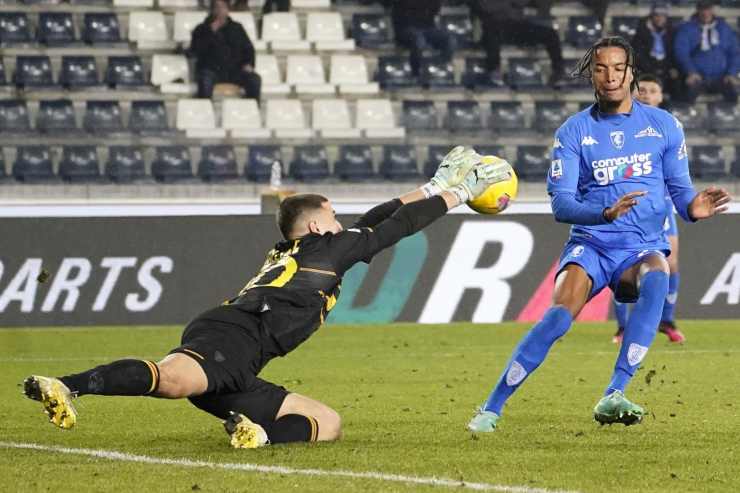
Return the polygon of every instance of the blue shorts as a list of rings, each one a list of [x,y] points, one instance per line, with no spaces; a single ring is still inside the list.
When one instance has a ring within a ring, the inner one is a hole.
[[[647,254],[654,253],[665,256],[666,252],[662,249],[641,247],[636,249],[623,248],[607,250],[582,240],[570,239],[565,247],[559,261],[558,274],[569,264],[575,264],[581,266],[593,281],[589,299],[593,298],[603,289],[608,286],[615,294],[616,302],[631,303],[638,301],[636,297],[617,296],[617,288],[619,280],[626,269],[637,263]]]

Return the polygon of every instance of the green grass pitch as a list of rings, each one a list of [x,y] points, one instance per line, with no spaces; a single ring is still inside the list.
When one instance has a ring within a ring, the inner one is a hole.
[[[158,359],[178,343],[180,328],[164,327],[0,330],[0,443],[0,490],[10,492],[62,490],[73,491],[191,491],[214,492],[255,491],[445,491],[459,487],[427,485],[381,479],[219,469],[213,464],[242,463],[328,471],[372,472],[519,487],[521,492],[545,490],[673,492],[740,491],[740,321],[682,323],[689,342],[682,346],[670,345],[660,334],[626,394],[651,413],[640,426],[598,426],[590,414],[611,374],[617,348],[611,343],[613,324],[577,324],[565,338],[554,346],[548,359],[508,403],[498,432],[474,437],[464,428],[474,409],[485,398],[516,343],[527,328],[523,324],[426,326],[407,324],[376,326],[326,326],[293,354],[269,364],[262,376],[331,405],[343,416],[344,438],[337,443],[284,445],[254,450],[231,450],[219,421],[191,406],[187,401],[89,396],[76,400],[79,416],[75,430],[60,431],[47,422],[38,403],[22,398],[18,384],[28,374],[57,375],[82,370],[120,357],[133,356]],[[10,442],[122,452],[151,457],[209,462],[209,467],[185,467],[170,464],[138,463],[42,450],[8,448]]]

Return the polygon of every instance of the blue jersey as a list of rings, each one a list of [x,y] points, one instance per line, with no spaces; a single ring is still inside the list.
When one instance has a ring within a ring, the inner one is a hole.
[[[636,247],[668,249],[663,227],[667,214],[672,213],[664,197],[669,193],[683,219],[690,221],[688,205],[695,195],[689,175],[687,149],[682,124],[668,112],[633,100],[632,112],[624,114],[606,114],[599,111],[596,104],[570,117],[555,134],[551,167],[548,176],[548,192],[553,199],[564,197],[582,209],[591,211],[590,219],[579,224],[576,220],[558,219],[573,223],[571,239],[585,240],[606,248],[617,247]],[[611,206],[625,193],[646,190],[647,195],[639,198],[631,211],[611,223],[607,223],[600,214],[604,209]]]

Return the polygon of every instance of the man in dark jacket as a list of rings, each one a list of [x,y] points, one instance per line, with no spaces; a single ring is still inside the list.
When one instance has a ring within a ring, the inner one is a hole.
[[[674,31],[669,18],[669,6],[667,2],[659,1],[653,3],[649,16],[641,20],[632,41],[636,56],[636,67],[640,73],[650,73],[656,76],[667,93],[676,94],[679,83],[679,74],[676,67],[672,51]]]
[[[441,51],[442,57],[447,60],[451,60],[456,48],[456,39],[445,31],[437,26],[435,19],[441,8],[442,0],[390,0],[391,12],[396,41],[403,46],[410,49],[410,64],[414,75],[418,75],[422,56],[424,51],[433,48]]]
[[[261,78],[255,71],[255,50],[242,25],[229,18],[229,4],[227,0],[213,0],[210,15],[193,30],[190,50],[196,57],[196,76],[199,98],[211,98],[216,83],[232,83],[242,87],[246,97],[260,100]]]
[[[697,10],[690,20],[679,27],[675,35],[674,48],[674,56],[685,80],[686,91],[682,96],[687,102],[694,102],[701,92],[722,93],[726,102],[734,103],[738,101],[737,86],[740,69],[740,51],[736,34],[724,20],[715,16],[713,1],[701,0],[697,4]]]

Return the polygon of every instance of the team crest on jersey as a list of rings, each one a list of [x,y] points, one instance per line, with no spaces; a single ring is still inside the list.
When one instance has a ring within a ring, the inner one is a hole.
[[[582,147],[583,146],[587,146],[596,145],[599,143],[592,136],[588,135],[589,136],[584,136],[581,142]]]
[[[663,136],[658,132],[650,126],[648,126],[648,127],[642,130],[633,136],[636,138],[653,137],[662,138]]]
[[[614,131],[610,133],[610,138],[613,145],[616,149],[620,150],[623,148],[625,141],[624,131]]]

